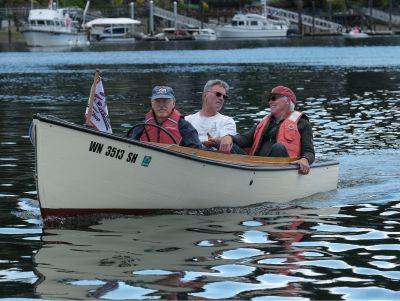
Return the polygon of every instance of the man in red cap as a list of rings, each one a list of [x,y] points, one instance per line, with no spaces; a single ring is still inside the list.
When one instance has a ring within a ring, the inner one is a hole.
[[[250,155],[258,156],[279,157],[293,157],[300,158],[292,163],[299,165],[299,173],[304,174],[308,174],[310,169],[310,164],[312,164],[315,158],[312,129],[307,116],[302,112],[294,110],[296,102],[296,96],[290,88],[283,86],[277,86],[267,93],[264,96],[270,106],[271,114],[267,115],[259,124],[242,134],[219,137],[214,140],[219,146],[219,150],[230,153],[233,143],[243,148],[250,148]]]

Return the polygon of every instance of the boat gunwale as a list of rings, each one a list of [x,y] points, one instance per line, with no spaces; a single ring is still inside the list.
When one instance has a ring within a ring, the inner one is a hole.
[[[216,159],[212,159],[182,152],[168,148],[164,146],[142,142],[113,134],[106,133],[61,119],[55,116],[36,113],[32,118],[44,122],[60,126],[99,136],[142,147],[147,148],[190,160],[229,168],[253,171],[278,171],[299,169],[296,165],[291,165],[287,163],[261,164],[255,164],[233,162],[229,162]],[[328,160],[326,161],[320,161],[314,162],[311,166],[312,169],[317,168],[321,168],[340,164],[337,160]]]

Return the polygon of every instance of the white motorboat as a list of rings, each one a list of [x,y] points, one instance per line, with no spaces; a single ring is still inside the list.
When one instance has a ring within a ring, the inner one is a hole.
[[[217,38],[216,34],[214,30],[209,28],[203,28],[205,29],[201,29],[198,31],[193,33],[192,36],[194,40],[216,40]]]
[[[248,13],[244,14],[240,13],[234,15],[230,25],[221,26],[217,28],[217,38],[244,39],[264,38],[279,37],[286,37],[289,26],[289,22],[285,20],[273,19],[268,16],[266,2],[265,0],[261,0],[262,14]]]
[[[242,39],[257,38],[284,37],[287,35],[288,27],[289,29],[287,21],[277,20],[271,19],[263,15],[253,14],[243,14],[239,13],[234,16],[230,25],[228,25],[217,27],[217,38],[238,38]]]
[[[47,9],[34,9],[30,10],[27,25],[22,31],[25,39],[28,46],[41,46],[45,47],[50,46],[83,46],[88,44],[88,40],[86,32],[81,29],[78,22],[72,18],[73,14],[77,12],[77,9],[64,8],[60,9],[55,9],[49,8]]]
[[[354,27],[350,32],[342,34],[346,37],[353,38],[363,38],[368,37],[368,34],[364,32],[362,32],[358,27]]]
[[[49,116],[37,114],[33,119],[31,138],[35,149],[36,167],[37,191],[43,218],[51,216],[68,216],[97,213],[112,213],[141,214],[155,211],[223,207],[241,207],[266,202],[277,202],[284,203],[318,193],[336,189],[338,180],[338,161],[314,162],[309,175],[300,175],[296,165],[289,164],[296,158],[269,158],[226,154],[171,145],[162,145],[135,141],[118,135],[103,133]]]
[[[134,26],[140,24],[140,21],[129,18],[97,18],[85,24],[85,27],[89,29],[90,35],[90,41],[105,42],[131,42],[135,41],[134,32]]]

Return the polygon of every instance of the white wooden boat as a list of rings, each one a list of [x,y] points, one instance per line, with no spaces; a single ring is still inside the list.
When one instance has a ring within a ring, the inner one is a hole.
[[[192,36],[194,40],[216,40],[217,38],[216,34],[214,30],[209,28],[203,28],[205,29],[201,29],[198,31],[193,33]]]
[[[95,213],[112,213],[141,214],[161,210],[166,210],[223,207],[238,207],[267,202],[285,202],[336,189],[338,180],[338,162],[334,161],[314,163],[309,174],[305,176],[298,174],[297,166],[288,164],[289,158],[269,158],[223,154],[171,145],[150,144],[131,140],[121,136],[99,132],[52,117],[38,114],[34,116],[31,133],[36,155],[36,169],[37,191],[43,217],[56,216],[66,216]]]
[[[85,27],[89,29],[90,35],[90,40],[98,42],[135,42],[134,31],[134,26],[140,24],[140,21],[129,18],[97,18],[85,24]]]
[[[79,26],[78,22],[72,18],[72,14],[77,11],[75,9],[62,8],[64,9],[33,9],[29,11],[28,22],[26,26],[22,31],[26,42],[28,46],[40,46],[44,47],[53,46],[84,46],[88,44],[87,34]]]

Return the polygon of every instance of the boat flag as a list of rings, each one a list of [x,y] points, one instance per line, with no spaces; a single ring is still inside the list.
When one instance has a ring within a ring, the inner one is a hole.
[[[99,70],[97,69],[94,81],[92,87],[85,114],[86,124],[91,126],[97,130],[108,133],[112,133],[112,130],[109,118],[108,111],[104,89],[102,81],[99,75]]]

